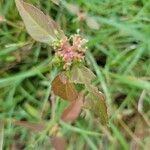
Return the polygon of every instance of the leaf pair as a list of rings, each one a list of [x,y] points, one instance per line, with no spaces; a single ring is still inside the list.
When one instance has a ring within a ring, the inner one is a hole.
[[[64,110],[64,111],[62,115],[62,120],[67,121],[65,122],[73,121],[79,116],[81,109],[82,108],[84,99],[86,99],[86,103],[84,104],[87,104],[89,109],[97,116],[100,118],[102,124],[107,124],[108,122],[107,106],[106,105],[105,98],[101,92],[94,86],[90,83],[95,79],[95,75],[89,69],[82,65],[80,66],[74,66],[71,71],[69,80],[64,73],[59,74],[53,81],[52,84],[52,89],[55,95],[59,96],[65,100],[66,100],[72,103]],[[74,83],[84,84],[88,91],[86,98],[84,98],[83,94],[79,94],[76,90],[74,86]]]
[[[92,112],[100,118],[102,124],[107,124],[108,120],[107,108],[105,100],[105,98],[101,92],[94,86],[90,83],[95,79],[95,75],[89,69],[82,65],[83,66],[74,66],[71,71],[71,76],[70,78],[71,82],[77,83],[84,84],[88,91],[89,92],[87,96],[86,97],[86,103]]]
[[[23,20],[25,25],[28,32],[34,40],[49,44],[50,44],[54,41],[55,41],[59,38],[60,38],[64,37],[64,33],[60,30],[55,21],[50,18],[50,17],[46,15],[41,11],[32,5],[29,4],[24,2],[23,0],[15,0],[17,8],[18,8],[19,13]]]
[[[52,89],[55,95],[59,96],[65,100],[69,101],[70,102],[71,102],[69,106],[66,108],[62,114],[61,119],[66,122],[72,122],[77,119],[78,116],[80,115],[81,109],[83,105],[83,100],[84,98],[82,94],[79,94],[75,88],[74,84],[69,82],[69,80],[65,74],[64,73],[60,73],[62,74],[57,75],[55,79],[53,80],[52,85]]]

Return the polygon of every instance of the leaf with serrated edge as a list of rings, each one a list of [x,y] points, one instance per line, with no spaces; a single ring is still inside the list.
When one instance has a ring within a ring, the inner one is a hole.
[[[64,111],[62,114],[61,119],[65,122],[71,122],[75,121],[78,117],[81,111],[81,109],[83,105],[83,101],[84,97],[83,94],[80,93],[77,99],[70,104]]]
[[[70,81],[76,83],[84,84],[87,85],[92,83],[90,82],[96,78],[96,77],[93,72],[86,67],[82,65],[80,66],[74,66],[71,71]]]
[[[28,32],[34,40],[49,44],[57,39],[58,33],[60,37],[62,33],[62,32],[57,26],[57,24],[48,16],[47,16],[41,11],[32,5],[31,5],[27,3],[23,2],[23,0],[15,0],[17,8],[18,8],[19,13],[21,16],[25,24],[26,28]]]
[[[74,101],[78,96],[78,94],[73,83],[70,83],[68,79],[67,78],[64,73],[60,73],[62,74],[57,75],[53,81],[52,82],[52,89],[55,95],[59,96],[65,100],[72,101]]]
[[[108,123],[108,119],[107,106],[106,104],[104,95],[99,91],[98,90],[96,87],[92,86],[90,86],[89,89],[89,93],[86,97],[86,103],[87,107],[89,107],[94,114],[100,118],[102,124],[105,125]]]

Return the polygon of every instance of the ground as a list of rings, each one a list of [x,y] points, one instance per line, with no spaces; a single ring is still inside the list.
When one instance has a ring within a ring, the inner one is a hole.
[[[111,150],[148,150],[150,146],[150,77],[150,0],[91,0],[63,1],[57,6],[58,0],[49,1],[37,0],[28,0],[28,2],[39,8],[54,19],[61,27],[67,36],[74,34],[80,28],[80,33],[84,38],[88,39],[86,57],[87,66],[96,74],[97,78],[95,83],[105,95],[108,109],[109,119],[109,123],[107,127],[102,126],[98,118],[90,111],[84,109],[79,118],[72,124],[63,123],[59,118],[62,111],[68,103],[57,97],[55,104],[55,108],[54,112],[51,108],[49,97],[51,94],[51,82],[54,78],[57,71],[55,67],[51,68],[50,66],[54,51],[49,46],[34,41],[27,33],[15,5],[14,0],[1,0],[0,3],[0,121],[0,149],[2,144],[4,149],[8,150],[37,149],[52,149],[52,135],[59,131],[59,136],[63,137],[62,145],[66,139],[66,147],[70,150],[76,149],[81,150],[85,149],[90,150],[98,150],[96,149]],[[54,113],[54,118],[51,122],[51,112]],[[44,124],[47,124],[46,129],[42,130]]]

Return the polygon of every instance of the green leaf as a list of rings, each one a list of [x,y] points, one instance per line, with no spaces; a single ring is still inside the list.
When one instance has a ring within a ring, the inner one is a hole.
[[[66,122],[72,122],[76,120],[80,114],[82,106],[83,106],[83,102],[84,96],[81,94],[79,94],[77,99],[70,104],[64,111],[62,114],[61,119]]]
[[[64,73],[60,73],[62,74],[57,75],[53,81],[52,82],[52,89],[55,95],[59,96],[65,100],[72,101],[76,100],[78,96],[78,94],[73,83],[70,83],[68,79],[67,78]]]
[[[57,24],[48,16],[47,16],[41,11],[32,5],[31,5],[27,3],[23,2],[23,0],[15,0],[16,4],[16,5],[21,16],[25,24],[26,28],[28,32],[32,37],[34,40],[49,44],[57,39],[59,33],[59,36],[63,36],[63,35],[62,31],[58,28]]]
[[[99,117],[102,124],[105,125],[108,123],[108,118],[107,107],[105,98],[103,94],[99,91],[98,90],[97,88],[93,86],[89,86],[89,93],[86,97],[86,103],[87,107],[89,107],[92,112],[98,117]]]
[[[96,78],[96,77],[93,72],[86,67],[82,65],[80,66],[74,66],[71,71],[70,81],[76,83],[85,84],[85,86],[89,86],[88,85],[92,83],[90,82]]]

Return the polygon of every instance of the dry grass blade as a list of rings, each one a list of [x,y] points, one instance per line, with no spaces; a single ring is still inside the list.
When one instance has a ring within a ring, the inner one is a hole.
[[[3,150],[3,143],[4,141],[3,142],[4,138],[3,140],[4,136],[4,123],[2,122],[0,122],[0,150]]]
[[[46,127],[44,123],[32,123],[25,121],[21,121],[13,120],[13,124],[19,126],[25,127],[25,128],[29,129],[34,132],[39,132],[45,129],[45,127]]]
[[[60,4],[60,0],[51,0],[54,4],[59,5]]]
[[[69,3],[64,3],[65,6],[67,10],[71,13],[75,15],[78,15],[80,13],[80,9],[78,5]]]
[[[86,20],[87,25],[92,29],[99,30],[100,26],[100,24],[92,17],[87,17]]]

